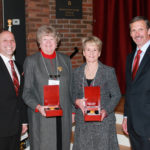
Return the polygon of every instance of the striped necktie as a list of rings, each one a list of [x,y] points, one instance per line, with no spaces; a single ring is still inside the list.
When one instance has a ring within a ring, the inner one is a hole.
[[[11,64],[11,69],[12,75],[14,86],[16,93],[17,97],[18,96],[19,86],[19,81],[14,67],[14,63],[13,60],[9,60],[10,66]]]

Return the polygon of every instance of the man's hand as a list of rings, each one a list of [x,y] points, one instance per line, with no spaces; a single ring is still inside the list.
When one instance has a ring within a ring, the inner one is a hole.
[[[128,135],[127,124],[127,118],[124,118],[122,124],[122,126],[124,133]]]
[[[27,124],[22,124],[22,130],[21,134],[24,134],[28,129]]]
[[[75,121],[75,114],[72,114],[72,123],[76,122]]]

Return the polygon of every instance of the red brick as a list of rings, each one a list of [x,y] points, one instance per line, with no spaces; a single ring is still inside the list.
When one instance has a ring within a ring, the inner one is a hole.
[[[93,7],[92,9],[93,0],[82,0],[83,4],[82,7],[83,18],[81,19],[56,19],[56,12],[55,7],[56,9],[56,4],[55,0],[25,0],[26,12],[26,27],[27,47],[27,55],[30,55],[38,51],[38,48],[36,44],[36,32],[38,28],[42,25],[47,24],[49,24],[53,26],[57,29],[60,34],[61,38],[61,45],[59,49],[62,53],[67,54],[69,57],[74,51],[74,47],[78,47],[79,49],[79,53],[70,61],[72,61],[72,65],[73,67],[77,67],[83,63],[82,49],[82,45],[81,41],[82,37],[86,37],[87,36],[92,35],[93,11],[92,13]]]

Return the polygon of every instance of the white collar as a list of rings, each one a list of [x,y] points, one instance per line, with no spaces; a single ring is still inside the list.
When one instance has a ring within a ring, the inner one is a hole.
[[[145,53],[150,44],[150,40],[148,41],[140,48],[141,51]],[[136,49],[137,52],[139,50],[138,46]]]
[[[15,61],[15,56],[13,54],[12,59],[10,59],[2,54],[0,52],[0,55],[5,63],[5,64],[9,62],[9,60],[11,60]]]

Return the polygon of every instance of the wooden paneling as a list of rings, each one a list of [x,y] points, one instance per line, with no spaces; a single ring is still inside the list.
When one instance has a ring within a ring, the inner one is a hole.
[[[120,150],[131,150],[131,148],[124,146],[120,145],[119,148],[120,146]]]
[[[124,111],[124,106],[125,98],[126,97],[122,96],[115,110],[115,112],[122,113],[123,115]]]

